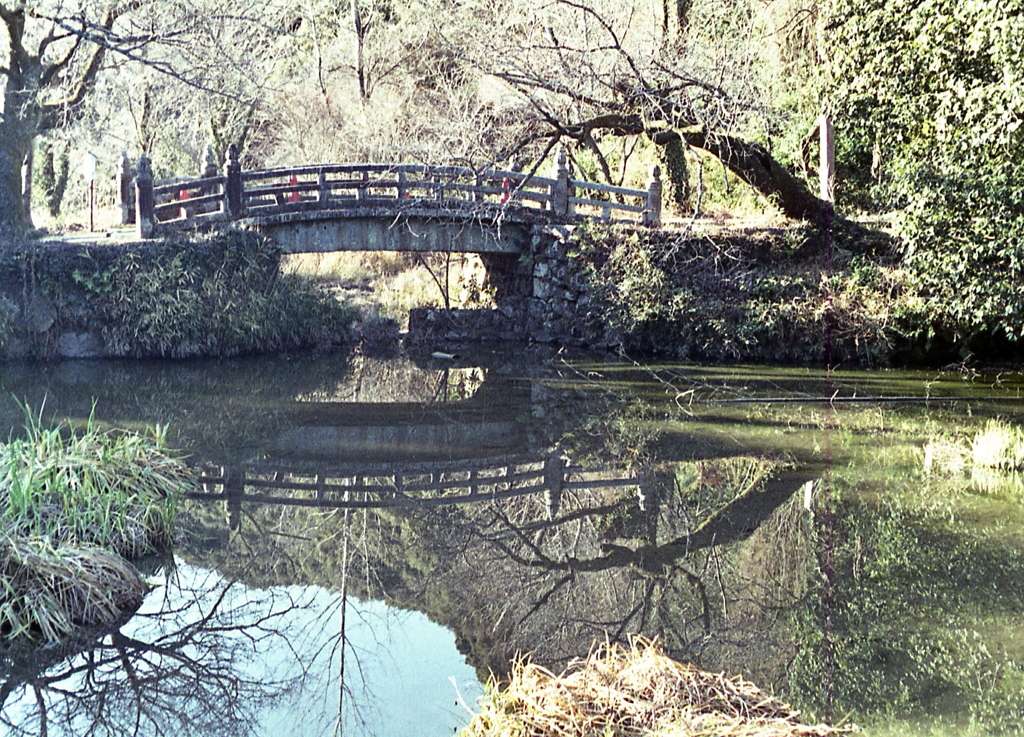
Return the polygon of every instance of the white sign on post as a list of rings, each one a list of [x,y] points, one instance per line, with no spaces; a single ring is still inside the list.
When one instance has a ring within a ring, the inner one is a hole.
[[[92,183],[95,178],[97,163],[97,157],[90,152],[84,154],[82,162],[82,175],[86,182]]]

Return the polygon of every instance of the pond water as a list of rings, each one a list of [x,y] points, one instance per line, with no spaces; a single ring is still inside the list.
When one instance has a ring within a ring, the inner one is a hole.
[[[50,416],[137,430],[158,423],[203,475],[203,487],[182,505],[174,559],[146,562],[154,588],[140,611],[112,631],[89,633],[58,648],[10,650],[2,660],[0,731],[19,734],[380,735],[446,735],[465,723],[489,674],[503,675],[519,652],[556,671],[600,642],[637,633],[656,638],[675,658],[752,681],[802,709],[809,721],[855,722],[875,734],[1020,734],[1024,718],[1024,480],[980,463],[998,440],[991,421],[1024,426],[1024,379],[1018,374],[817,371],[798,369],[650,365],[527,349],[444,361],[429,357],[380,360],[337,353],[209,362],[78,362],[0,367],[0,423],[17,429],[25,404]]]

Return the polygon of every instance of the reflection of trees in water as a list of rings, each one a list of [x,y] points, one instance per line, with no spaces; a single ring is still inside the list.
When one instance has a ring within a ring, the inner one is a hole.
[[[117,629],[65,644],[58,650],[8,651],[3,661],[2,709],[0,721],[11,735],[243,735],[251,733],[259,710],[278,701],[296,685],[294,677],[281,681],[264,663],[262,655],[296,635],[283,629],[289,613],[304,605],[280,590],[253,592],[208,574],[209,578],[178,582],[180,586],[155,613],[149,600],[141,613]]]
[[[797,623],[794,639],[803,644],[790,666],[793,690],[810,709],[831,698],[834,713],[854,712],[863,720],[891,725],[893,718],[931,718],[940,713],[952,724],[951,733],[962,729],[974,734],[1019,734],[1024,720],[1024,644],[1012,634],[1024,615],[1024,552],[1006,545],[1001,533],[970,526],[944,506],[927,510],[906,504],[898,496],[866,499],[838,492],[832,502],[832,584],[829,597],[823,596],[821,579],[813,579],[807,606]],[[827,647],[822,627],[827,602],[830,625]]]
[[[595,639],[623,639],[634,631],[656,636],[679,658],[718,658],[742,639],[733,629],[742,611],[748,625],[759,605],[778,607],[781,595],[763,593],[773,587],[772,572],[749,561],[741,568],[736,545],[750,540],[764,520],[780,514],[800,515],[787,500],[804,479],[773,477],[777,464],[748,457],[677,465],[642,475],[638,488],[573,488],[570,478],[554,518],[543,494],[463,507],[352,512],[349,590],[423,611],[455,632],[461,647],[480,674],[505,671],[516,652],[533,652],[540,662],[554,666],[585,653]],[[308,581],[337,588],[344,534],[340,512],[248,508],[242,530],[226,539],[213,508],[205,509],[208,536],[228,545],[197,553],[205,564],[246,575],[252,583]]]
[[[561,515],[552,520],[544,519],[521,502],[478,510],[466,533],[477,542],[471,566],[476,575],[472,579],[456,568],[431,575],[431,586],[444,576],[452,587],[459,580],[485,582],[477,592],[479,618],[490,620],[490,630],[500,632],[500,645],[488,642],[487,666],[503,670],[513,653],[530,651],[542,664],[559,665],[586,652],[593,640],[624,640],[628,634],[638,632],[657,637],[675,657],[687,660],[718,659],[734,638],[730,609],[740,601],[763,602],[755,587],[771,587],[757,569],[737,570],[737,543],[748,540],[765,519],[769,519],[799,485],[798,479],[770,480],[771,465],[750,458],[682,465],[673,473],[647,476],[646,509],[641,509],[635,497],[611,498],[599,491],[563,500]],[[488,597],[485,589],[519,592],[513,599]]]
[[[349,369],[342,380],[299,396],[300,401],[333,402],[366,402],[371,403],[456,401],[470,398],[485,380],[486,371],[481,368],[455,368],[448,362],[439,362],[435,369],[427,369],[405,356],[384,360],[356,354],[349,359]]]

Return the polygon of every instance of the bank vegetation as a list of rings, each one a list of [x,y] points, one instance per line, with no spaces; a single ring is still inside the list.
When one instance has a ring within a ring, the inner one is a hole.
[[[8,640],[33,639],[54,643],[84,628],[108,626],[135,612],[149,589],[140,573],[129,561],[167,551],[173,543],[175,514],[180,493],[194,485],[193,472],[167,449],[161,429],[142,434],[101,430],[91,419],[81,429],[64,422],[49,428],[40,416],[27,412],[24,433],[0,446],[0,634]]]
[[[278,248],[252,233],[228,232],[117,246],[67,246],[39,243],[0,249],[0,353],[12,358],[91,357],[157,357],[174,358],[230,356],[326,346],[347,341],[353,315],[344,305],[302,277],[282,272]]]

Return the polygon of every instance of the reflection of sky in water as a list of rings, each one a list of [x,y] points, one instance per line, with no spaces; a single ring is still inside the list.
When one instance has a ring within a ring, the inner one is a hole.
[[[379,601],[362,601],[349,596],[346,617],[345,685],[343,734],[423,737],[449,735],[469,721],[466,709],[455,703],[461,698],[473,706],[481,690],[474,671],[457,651],[453,634],[421,613],[394,609]],[[266,637],[256,636],[253,645],[259,657],[238,664],[241,676],[272,684],[288,685],[281,697],[259,705],[253,715],[258,725],[255,735],[301,737],[336,733],[339,693],[341,594],[316,587],[275,587],[261,591],[233,584],[224,599],[225,610],[236,624],[261,621],[259,629],[283,635]],[[140,613],[194,606],[194,590],[207,590],[205,611],[226,585],[216,573],[179,563],[168,588],[160,587],[149,596]],[[254,638],[253,632],[242,629],[235,637]],[[152,623],[138,617],[132,622]]]
[[[68,657],[52,653],[53,666],[10,671],[4,683],[0,735],[99,735],[149,734],[308,737],[338,734],[341,595],[315,586],[254,589],[226,581],[215,572],[180,564],[167,578],[154,578],[155,588],[130,622],[79,654]],[[481,691],[474,671],[457,651],[453,634],[419,613],[392,609],[380,602],[349,599],[346,614],[345,683],[342,734],[423,737],[450,735],[468,721],[468,712],[457,701],[474,704]]]

